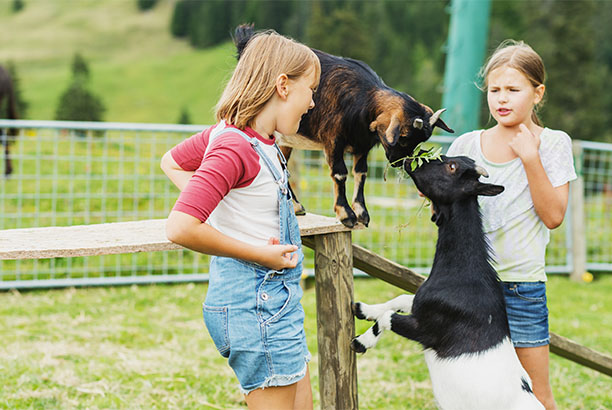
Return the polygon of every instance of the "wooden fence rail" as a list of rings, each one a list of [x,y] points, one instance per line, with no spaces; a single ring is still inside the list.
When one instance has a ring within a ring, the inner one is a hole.
[[[418,288],[426,278],[401,265],[380,256],[368,250],[357,245],[353,244],[353,263],[355,267],[368,274],[405,290],[411,293],[415,293]],[[583,346],[576,342],[551,332],[550,335],[550,352],[612,377],[612,357],[608,355]],[[307,246],[311,247],[309,240],[303,241]]]
[[[352,243],[351,231],[333,218],[310,214],[298,217],[303,243],[315,251],[315,283],[316,289],[320,400],[322,409],[358,409],[356,356],[349,346],[354,333],[354,324],[350,304],[353,299],[353,267],[414,294],[425,278],[411,270]],[[171,250],[181,248],[166,239],[164,231],[165,219],[63,227],[54,227],[15,229],[0,231],[0,259],[29,259],[84,256]],[[612,357],[585,347],[551,332],[551,352],[608,375],[612,377]]]

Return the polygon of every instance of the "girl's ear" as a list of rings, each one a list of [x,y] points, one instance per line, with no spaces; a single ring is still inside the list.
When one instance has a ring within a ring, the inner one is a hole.
[[[288,89],[289,81],[288,77],[284,72],[277,77],[275,85],[276,85],[276,90],[278,94],[282,99],[286,99],[288,95]]]
[[[536,105],[542,101],[545,91],[545,85],[543,84],[541,84],[535,88],[535,97],[534,104]]]

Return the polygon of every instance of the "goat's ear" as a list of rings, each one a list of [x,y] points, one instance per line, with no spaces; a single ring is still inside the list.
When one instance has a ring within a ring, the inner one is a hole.
[[[477,193],[478,195],[487,196],[495,196],[503,192],[505,188],[503,187],[505,186],[483,183],[479,182],[479,184],[477,188]]]
[[[385,132],[385,140],[389,146],[394,146],[397,142],[399,138],[400,134],[400,122],[397,115],[393,115],[389,124]]]
[[[433,125],[432,129],[437,126],[439,128],[440,128],[445,131],[450,133],[454,133],[454,130],[449,127],[440,117]]]

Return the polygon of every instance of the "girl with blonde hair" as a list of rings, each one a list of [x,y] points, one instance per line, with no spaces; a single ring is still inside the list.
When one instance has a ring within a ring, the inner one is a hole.
[[[311,356],[306,345],[300,283],[303,256],[300,234],[288,187],[286,163],[275,142],[274,133],[296,134],[302,116],[314,106],[313,93],[318,85],[321,70],[318,57],[307,47],[272,31],[257,33],[247,44],[217,106],[216,116],[218,124],[192,136],[169,151],[162,158],[161,168],[181,192],[167,222],[166,232],[170,240],[195,251],[211,255],[209,284],[203,311],[206,326],[220,354],[225,357],[237,377],[249,409],[312,409],[312,397],[308,364]]]
[[[534,394],[548,410],[556,409],[549,378],[549,343],[548,312],[546,301],[545,251],[549,240],[549,230],[558,227],[563,221],[568,202],[569,182],[576,178],[573,162],[571,140],[565,132],[542,127],[536,111],[543,101],[545,90],[545,70],[541,57],[526,43],[507,40],[500,45],[483,68],[482,73],[490,114],[497,123],[491,128],[469,132],[459,137],[451,144],[447,156],[465,155],[471,157],[491,175],[486,182],[505,186],[504,192],[496,197],[480,197],[484,228],[494,253],[494,264],[503,285],[512,340],[519,359],[532,380]]]

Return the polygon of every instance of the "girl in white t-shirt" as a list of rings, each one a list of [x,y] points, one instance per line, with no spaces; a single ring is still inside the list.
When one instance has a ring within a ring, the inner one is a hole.
[[[492,247],[495,266],[503,283],[512,340],[521,363],[532,379],[534,393],[547,409],[557,409],[549,382],[549,337],[546,298],[545,250],[549,239],[549,230],[558,227],[563,221],[568,202],[569,182],[575,178],[570,137],[564,132],[542,127],[535,111],[543,99],[545,91],[545,70],[541,57],[527,44],[510,40],[502,43],[492,55],[481,71],[490,113],[497,123],[493,128],[469,132],[457,138],[449,149],[447,156],[467,155],[487,170],[490,176],[486,182],[505,186],[505,191],[497,197],[480,197],[484,229]]]

